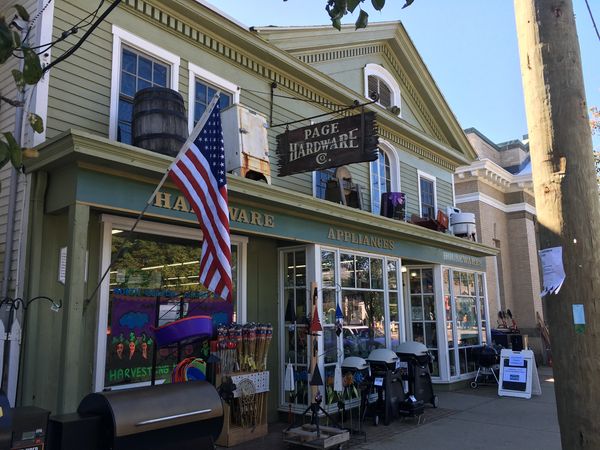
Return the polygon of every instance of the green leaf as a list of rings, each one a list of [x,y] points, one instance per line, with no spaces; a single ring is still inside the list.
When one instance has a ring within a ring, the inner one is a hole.
[[[13,77],[15,81],[15,83],[17,87],[22,92],[25,86],[25,81],[23,77],[23,73],[17,69],[13,69],[12,72]]]
[[[30,17],[26,9],[22,6],[18,4],[17,4],[13,6],[17,11],[19,15],[23,20],[28,22]]]
[[[17,48],[21,46],[21,35],[18,31],[14,31],[12,32],[13,36],[13,43],[15,48]]]
[[[385,0],[371,0],[372,4],[374,8],[375,9],[379,11],[382,10],[385,5]]]
[[[33,113],[29,113],[27,117],[30,124],[33,130],[38,133],[42,133],[44,128],[43,119],[39,116]]]
[[[23,77],[26,84],[34,85],[41,79],[42,75],[42,69],[39,57],[37,55],[32,49],[28,48],[23,48],[24,62],[23,73]]]
[[[4,17],[0,17],[0,64],[5,63],[12,54],[14,48],[13,35],[6,22]]]
[[[16,169],[20,169],[22,165],[22,152],[20,147],[16,141],[12,133],[6,132],[4,135],[6,139],[9,149],[10,158],[13,165]]]
[[[339,31],[341,31],[341,22],[339,18],[335,18],[337,19],[332,19],[332,26],[338,30]]]
[[[348,0],[347,3],[347,7],[351,14],[352,13],[353,13],[355,9],[363,0]]]
[[[0,141],[0,168],[2,168],[10,159],[10,150],[8,145],[5,141],[1,140]]]
[[[368,23],[368,13],[361,9],[360,14],[355,24],[355,29],[366,28],[366,27]]]
[[[341,20],[345,14],[345,10],[337,7],[336,5],[334,8],[328,8],[327,10],[332,21],[335,20]]]

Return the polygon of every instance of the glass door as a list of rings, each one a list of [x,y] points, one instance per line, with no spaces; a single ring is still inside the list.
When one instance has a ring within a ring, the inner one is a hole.
[[[434,358],[432,376],[440,377],[438,351],[437,323],[435,299],[434,276],[433,267],[408,267],[408,309],[409,327],[408,331],[411,340],[425,344]]]
[[[283,316],[284,320],[283,335],[282,371],[280,380],[284,380],[285,368],[290,362],[294,372],[295,389],[294,394],[284,393],[284,404],[290,403],[303,406],[308,405],[309,399],[308,348],[308,326],[307,317],[313,313],[308,311],[308,297],[306,261],[306,250],[304,248],[286,250],[282,252],[283,274]],[[280,383],[283,391],[285,383]]]

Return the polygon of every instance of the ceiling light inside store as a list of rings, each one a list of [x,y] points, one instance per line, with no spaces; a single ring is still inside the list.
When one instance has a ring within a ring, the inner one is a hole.
[[[113,229],[111,233],[114,234],[112,235],[118,234],[123,232],[123,230]]]
[[[417,275],[417,273],[415,272],[411,272],[410,275],[412,277],[416,277]]]
[[[402,273],[406,273],[407,271],[407,267],[405,266],[401,266],[401,271]]]

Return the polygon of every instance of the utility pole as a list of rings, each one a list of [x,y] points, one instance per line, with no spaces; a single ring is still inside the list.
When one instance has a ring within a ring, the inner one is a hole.
[[[573,9],[572,0],[514,0],[533,174],[533,179],[541,249],[562,246],[566,279],[559,293],[547,295],[544,300],[551,338],[557,407],[563,449],[600,449],[600,429],[598,422],[600,394],[596,379],[600,373],[600,207],[597,189],[591,137],[581,66],[581,59]],[[584,332],[575,332],[573,304],[583,305],[586,322]]]

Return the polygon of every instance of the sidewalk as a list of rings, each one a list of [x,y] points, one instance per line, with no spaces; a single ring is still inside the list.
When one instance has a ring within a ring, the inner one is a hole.
[[[412,420],[394,421],[388,426],[380,425],[376,427],[366,422],[362,430],[366,431],[366,442],[354,439],[348,447],[359,450],[375,449],[380,450],[411,448],[443,450],[450,450],[467,448],[471,450],[519,449],[536,450],[559,450],[561,447],[554,392],[551,369],[543,367],[539,369],[542,396],[534,396],[529,400],[497,396],[497,388],[487,386],[450,392],[438,392],[440,408],[434,409],[427,406],[421,425]],[[262,448],[273,450],[289,448],[282,440],[282,432],[287,424],[270,424],[270,432],[268,436],[233,448],[237,450],[248,450]]]

